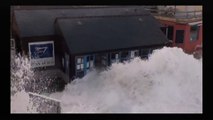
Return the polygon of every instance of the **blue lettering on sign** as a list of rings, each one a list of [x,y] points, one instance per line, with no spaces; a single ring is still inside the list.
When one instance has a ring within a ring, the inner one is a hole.
[[[51,43],[48,43],[44,44],[36,44],[30,45],[31,58],[34,59],[40,58],[44,58],[53,57],[53,44]]]

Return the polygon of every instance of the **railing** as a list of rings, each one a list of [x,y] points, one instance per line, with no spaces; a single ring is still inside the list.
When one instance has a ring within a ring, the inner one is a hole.
[[[31,112],[46,113],[61,113],[61,108],[60,103],[62,102],[56,99],[51,98],[41,95],[35,93],[29,92],[28,95],[29,93],[30,103],[31,101],[33,106],[31,107],[35,107],[36,110],[34,111]],[[27,109],[31,109],[33,108],[29,108]]]
[[[171,18],[179,20],[182,19],[182,20],[185,19],[185,20],[188,19],[201,19],[202,21],[202,10],[192,11],[181,11],[171,8],[169,8],[165,10],[153,9],[145,9],[149,11],[150,11],[153,16],[158,16]]]

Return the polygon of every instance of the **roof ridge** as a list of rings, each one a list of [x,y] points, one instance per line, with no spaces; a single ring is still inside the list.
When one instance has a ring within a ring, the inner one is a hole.
[[[102,18],[106,17],[104,18],[109,17],[109,18],[112,17],[135,17],[139,16],[137,17],[142,16],[148,16],[152,14],[146,13],[142,14],[128,14],[130,15],[127,14],[123,15],[125,14],[115,15],[100,15],[94,16],[96,15],[88,16],[75,16],[61,17],[56,17],[55,21],[62,19],[70,19],[85,18]]]

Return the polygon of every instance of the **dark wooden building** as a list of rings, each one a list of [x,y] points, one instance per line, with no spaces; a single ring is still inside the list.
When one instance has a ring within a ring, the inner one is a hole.
[[[37,60],[39,58],[40,62],[35,63],[37,67],[45,65],[49,68],[58,68],[64,71],[68,78],[72,79],[76,77],[82,77],[92,68],[102,68],[110,65],[114,62],[121,62],[132,59],[136,56],[140,56],[142,58],[147,58],[150,53],[155,49],[160,48],[168,44],[168,40],[161,30],[159,22],[147,11],[141,6],[125,6],[123,7],[117,6],[111,7],[78,7],[62,9],[64,8],[38,9],[22,9],[14,10],[13,17],[13,35],[16,41],[17,48],[33,60]],[[53,63],[45,63],[45,60],[50,58],[54,57]],[[36,54],[32,53],[36,50]]]

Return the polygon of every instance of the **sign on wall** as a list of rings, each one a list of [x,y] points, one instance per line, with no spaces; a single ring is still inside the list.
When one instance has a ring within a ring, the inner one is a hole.
[[[48,66],[52,66],[55,65],[55,61],[54,48],[54,42],[52,41],[47,41],[43,42],[31,42],[27,45],[29,45],[29,51],[31,66],[32,68]]]

